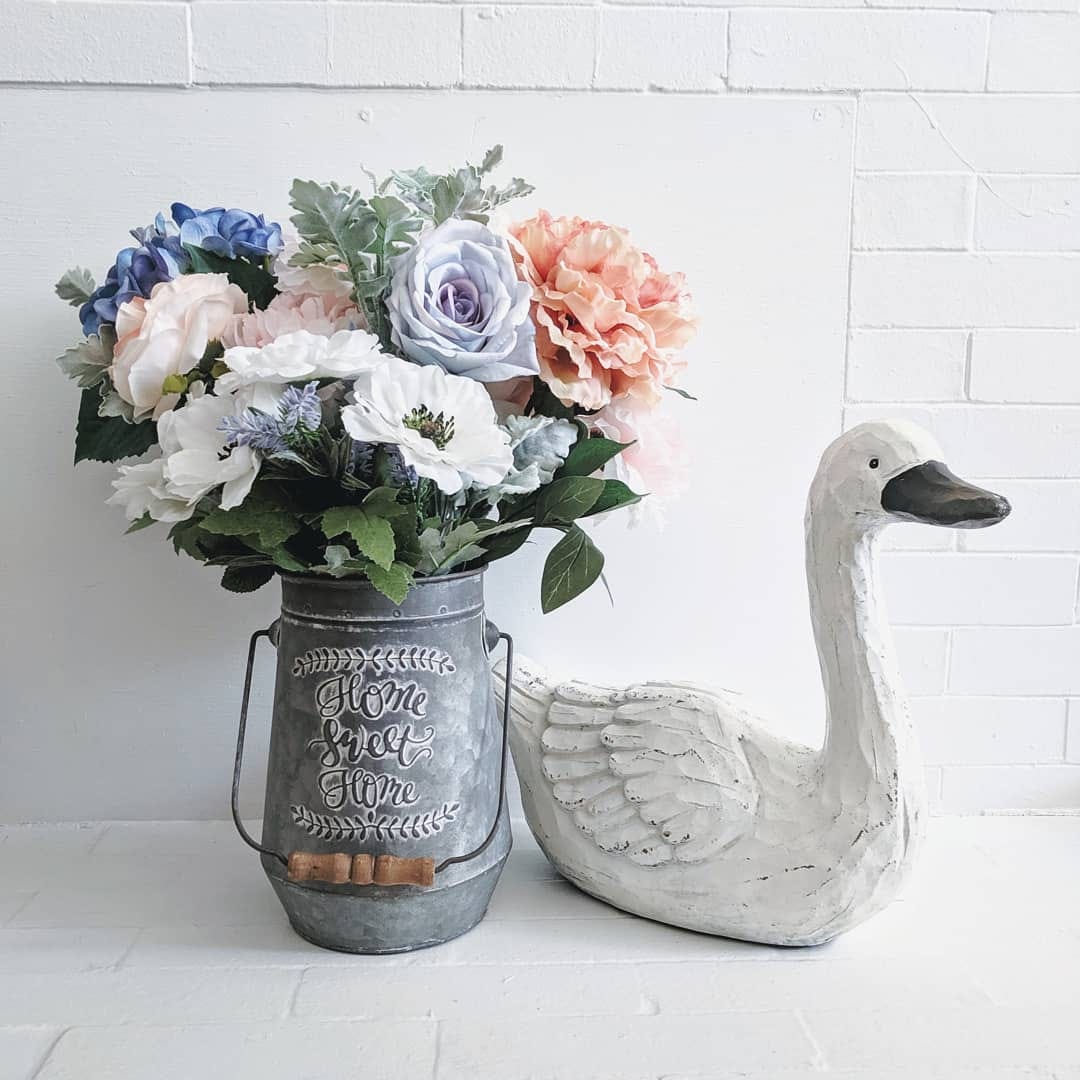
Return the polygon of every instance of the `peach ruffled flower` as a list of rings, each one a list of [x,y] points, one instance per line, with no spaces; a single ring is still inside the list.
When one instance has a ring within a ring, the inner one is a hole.
[[[327,337],[342,329],[362,329],[365,325],[362,315],[348,297],[335,297],[328,294],[307,295],[284,292],[275,297],[266,309],[238,315],[230,322],[221,339],[226,348],[237,346],[260,348],[287,334],[300,330]]]
[[[510,227],[511,244],[522,278],[531,285],[541,376],[561,401],[595,411],[623,394],[657,404],[663,387],[670,385],[684,365],[678,354],[697,331],[683,274],[664,274],[650,255],[635,247],[625,229],[577,218],[553,218],[544,210],[535,217]]]

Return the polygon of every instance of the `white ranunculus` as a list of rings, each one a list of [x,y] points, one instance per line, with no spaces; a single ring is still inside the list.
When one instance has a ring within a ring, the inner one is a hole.
[[[342,422],[354,441],[398,445],[406,465],[413,467],[419,475],[433,480],[444,493],[453,494],[472,486],[489,487],[499,483],[511,468],[513,459],[509,436],[498,424],[492,401],[482,385],[470,379],[451,375],[434,366],[421,366],[390,357],[383,364],[357,378],[352,402],[342,410]]]
[[[520,280],[506,239],[475,221],[450,218],[420,238],[418,244],[393,260],[393,280],[386,304],[394,343],[414,362],[439,366],[450,372],[488,383],[538,373],[534,328],[530,315],[531,287]]]
[[[186,373],[199,364],[209,344],[219,339],[236,315],[248,312],[247,296],[223,274],[189,274],[155,285],[148,300],[139,296],[120,305],[116,321],[117,342],[109,372],[119,397],[132,406],[136,420],[152,415],[156,418],[179,400],[179,394],[164,394],[163,384],[169,376]]]
[[[170,496],[163,475],[164,459],[159,457],[151,461],[120,467],[117,478],[111,483],[116,492],[106,500],[108,504],[122,507],[128,521],[139,521],[147,512],[154,520],[168,522],[187,520],[195,510],[184,501]]]
[[[238,346],[226,350],[222,361],[230,369],[217,380],[218,391],[227,393],[246,386],[252,389],[250,405],[262,412],[272,413],[281,392],[273,389],[289,383],[325,378],[351,379],[384,363],[386,358],[375,336],[363,330],[341,330],[328,337],[301,330],[284,335],[262,348]]]
[[[242,392],[229,395],[206,394],[189,400],[183,407],[166,412],[156,421],[161,456],[153,461],[120,467],[118,478],[112,483],[116,493],[108,499],[108,503],[123,507],[129,520],[139,520],[147,511],[154,520],[175,522],[190,519],[200,500],[217,487],[221,486],[221,507],[227,510],[238,506],[249,493],[261,465],[261,454],[247,446],[227,446],[229,437],[219,429],[225,416],[239,415],[251,405],[251,394]],[[281,394],[282,388],[268,387],[268,395]]]

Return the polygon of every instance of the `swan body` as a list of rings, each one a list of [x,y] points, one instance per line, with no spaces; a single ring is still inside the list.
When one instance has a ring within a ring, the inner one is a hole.
[[[941,451],[928,433],[904,421],[860,424],[827,447],[809,493],[806,517],[806,563],[812,620],[826,697],[827,738],[817,749],[772,734],[736,695],[681,683],[643,683],[619,689],[553,681],[526,660],[514,666],[510,740],[527,823],[556,870],[587,893],[630,912],[697,931],[780,945],[813,945],[830,940],[877,912],[899,892],[919,848],[926,808],[923,774],[879,593],[875,549],[881,529],[893,520],[915,520],[955,527],[982,527],[1000,521],[1010,510],[1003,498],[958,480],[941,463]]]

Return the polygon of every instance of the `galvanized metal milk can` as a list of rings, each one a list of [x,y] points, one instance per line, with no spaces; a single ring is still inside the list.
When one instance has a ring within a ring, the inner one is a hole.
[[[507,698],[499,711],[493,694],[489,654],[503,638],[512,664],[512,640],[484,619],[483,571],[418,580],[401,605],[389,600],[364,581],[283,574],[281,618],[251,638],[241,712],[232,794],[233,816],[242,838],[262,855],[263,866],[296,932],[326,948],[361,953],[401,952],[444,942],[466,932],[482,918],[512,843],[505,798]],[[239,817],[237,801],[253,666],[259,638],[266,637],[277,647],[277,670],[261,844],[248,835]]]

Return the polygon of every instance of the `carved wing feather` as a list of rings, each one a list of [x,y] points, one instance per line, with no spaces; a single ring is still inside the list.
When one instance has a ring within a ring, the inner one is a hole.
[[[544,772],[557,802],[571,813],[576,824],[603,852],[622,853],[640,865],[657,866],[673,862],[699,862],[735,843],[751,827],[759,794],[738,733],[737,710],[731,710],[727,726],[720,700],[709,692],[687,687],[644,684],[617,691],[572,682],[556,688],[541,740]]]

